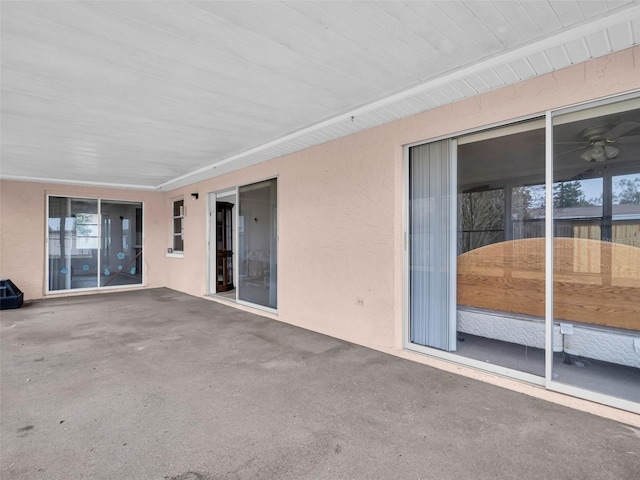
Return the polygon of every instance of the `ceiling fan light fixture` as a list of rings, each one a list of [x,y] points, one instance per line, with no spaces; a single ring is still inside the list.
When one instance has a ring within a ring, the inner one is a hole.
[[[602,162],[614,158],[619,154],[619,150],[611,145],[607,145],[603,142],[598,141],[586,149],[580,156],[584,160],[590,162]]]
[[[591,149],[591,154],[592,158],[596,161],[601,161],[605,159],[605,152],[604,148],[600,145],[593,145]]]
[[[606,145],[604,148],[606,157],[608,159],[612,159],[616,157],[620,152],[616,147],[610,145]]]
[[[592,153],[591,148],[589,148],[583,152],[580,156],[582,159],[588,162],[593,162],[596,160],[592,157]]]

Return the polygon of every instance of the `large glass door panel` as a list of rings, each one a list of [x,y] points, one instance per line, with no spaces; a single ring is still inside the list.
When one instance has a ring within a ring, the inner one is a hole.
[[[274,309],[277,309],[277,180],[273,179],[253,184],[239,187],[238,192],[239,208],[238,231],[238,300]]]
[[[552,373],[553,381],[640,403],[640,101],[635,99],[559,115],[553,118],[554,155],[553,160],[553,227],[554,237],[553,286],[553,323],[562,335],[555,340]]]
[[[110,286],[142,284],[142,203],[110,201],[103,200],[101,204],[101,220],[102,224],[101,251],[100,286]]]
[[[49,197],[48,235],[48,258],[49,276],[48,287],[50,291],[97,287],[97,275],[99,266],[100,228],[97,200],[62,197]]]
[[[544,378],[545,368],[545,185],[545,160],[544,123],[539,119],[474,134],[459,139],[458,153],[458,197],[457,288],[457,354],[475,360]]]

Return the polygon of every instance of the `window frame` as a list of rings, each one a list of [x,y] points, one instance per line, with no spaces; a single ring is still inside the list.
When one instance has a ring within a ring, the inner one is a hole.
[[[184,226],[185,210],[184,197],[183,197],[172,200],[171,235],[171,246],[169,254],[175,254],[179,256],[184,254]],[[180,237],[181,248],[176,248],[176,237]],[[180,220],[180,232],[177,232],[176,227],[176,220]],[[176,211],[176,206],[180,203],[181,204]],[[175,215],[177,211],[178,215]]]

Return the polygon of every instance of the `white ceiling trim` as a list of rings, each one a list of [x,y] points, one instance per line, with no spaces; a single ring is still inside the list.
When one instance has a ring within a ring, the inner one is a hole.
[[[160,190],[170,190],[288,154],[322,143],[321,138],[328,137],[326,141],[335,139],[421,112],[527,79],[640,44],[640,6],[633,7],[589,21],[568,29],[560,33],[440,76],[416,86],[302,129],[236,155],[220,160],[154,187]],[[330,128],[334,129],[330,135],[325,135]],[[606,41],[594,41],[595,36]]]
[[[0,180],[20,181],[38,183],[71,185],[86,186],[102,188],[127,189],[134,190],[159,191],[159,187],[155,186],[115,183],[88,181],[69,180],[56,178],[33,177],[9,175],[0,175]]]

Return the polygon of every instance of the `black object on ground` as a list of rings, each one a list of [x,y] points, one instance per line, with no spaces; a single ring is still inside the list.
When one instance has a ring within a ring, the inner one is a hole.
[[[21,307],[23,303],[23,292],[9,279],[0,280],[0,310]]]

